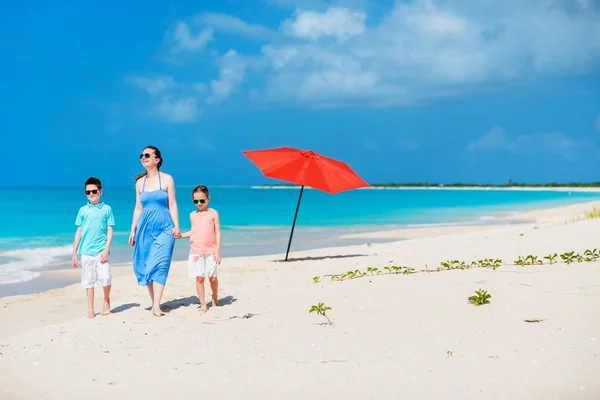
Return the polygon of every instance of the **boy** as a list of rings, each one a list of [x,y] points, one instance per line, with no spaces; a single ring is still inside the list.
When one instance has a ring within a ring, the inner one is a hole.
[[[74,268],[78,267],[77,255],[81,256],[81,286],[86,289],[88,302],[88,318],[94,318],[95,314],[94,307],[94,287],[97,282],[101,282],[104,290],[104,301],[102,315],[110,315],[110,295],[112,276],[109,261],[110,248],[113,237],[113,228],[115,224],[112,210],[110,206],[101,202],[102,186],[101,181],[93,176],[86,180],[84,185],[88,203],[80,208],[74,225],[78,226],[75,236],[72,258],[72,264]]]

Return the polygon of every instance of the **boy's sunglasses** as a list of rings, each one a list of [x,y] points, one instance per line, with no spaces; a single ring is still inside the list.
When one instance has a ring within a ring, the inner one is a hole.
[[[140,159],[144,158],[148,158],[146,159],[150,158],[151,154],[147,153],[143,153],[141,154],[140,155]]]
[[[93,190],[85,190],[86,195],[95,194],[99,193],[97,192],[99,191],[95,189]]]
[[[201,203],[199,204],[205,204],[206,202],[206,200],[204,199],[194,199],[193,202],[195,204]]]

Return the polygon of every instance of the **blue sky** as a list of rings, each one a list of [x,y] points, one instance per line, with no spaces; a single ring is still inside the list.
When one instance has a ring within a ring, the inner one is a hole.
[[[132,176],[140,170],[138,155],[146,144],[156,145],[164,152],[164,167],[181,184],[251,184],[269,181],[241,154],[242,150],[283,146],[308,148],[348,162],[366,181],[505,182],[510,178],[516,181],[600,181],[600,4],[592,0],[534,0],[530,1],[454,0],[375,1],[363,0],[270,0],[81,2],[58,0],[51,2],[6,0],[0,8],[0,127],[4,144],[5,175],[0,185],[18,186],[23,184],[77,186],[89,175],[98,175],[106,185],[130,185]]]

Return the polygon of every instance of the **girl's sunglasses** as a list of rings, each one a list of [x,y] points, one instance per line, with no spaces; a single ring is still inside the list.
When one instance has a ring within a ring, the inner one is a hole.
[[[86,195],[95,194],[99,193],[97,192],[99,191],[95,189],[93,190],[85,190]]]
[[[193,202],[195,204],[201,203],[199,204],[205,204],[206,202],[206,200],[204,199],[194,199]]]

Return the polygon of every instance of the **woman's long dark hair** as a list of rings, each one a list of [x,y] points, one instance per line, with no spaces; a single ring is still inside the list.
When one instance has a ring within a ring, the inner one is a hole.
[[[160,167],[162,166],[163,160],[160,150],[157,147],[153,146],[147,146],[143,149],[149,149],[153,150],[155,157],[159,158],[159,162],[158,163],[157,168],[160,172]],[[147,174],[146,170],[145,172],[141,173],[136,176],[135,175],[134,181],[136,182],[141,178],[147,175]]]

